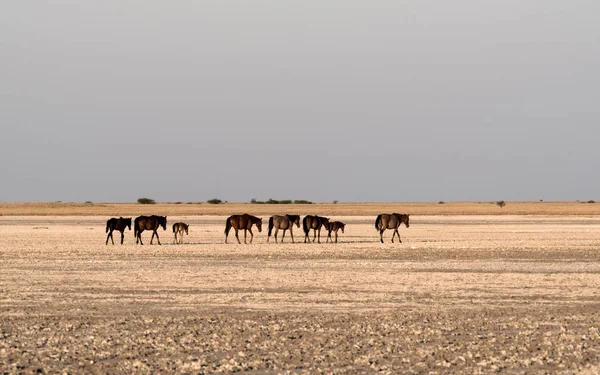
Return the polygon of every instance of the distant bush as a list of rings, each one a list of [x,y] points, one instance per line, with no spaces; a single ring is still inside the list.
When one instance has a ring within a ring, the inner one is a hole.
[[[84,203],[89,204],[93,204],[93,202],[91,201],[87,201]]]
[[[207,203],[212,204],[219,204],[223,203],[223,201],[219,199],[215,198],[212,199],[208,200],[207,199]]]
[[[154,204],[156,203],[155,200],[148,198],[139,198],[137,201],[137,203],[142,204]]]
[[[587,203],[597,203],[593,200],[588,200]]]
[[[439,201],[438,204],[445,204],[445,202],[443,201]]]
[[[497,205],[502,208],[503,207],[506,205],[505,201],[501,200],[503,201],[497,201],[496,204]]]
[[[293,203],[296,204],[313,204],[313,202],[306,200],[294,200]]]
[[[333,200],[333,204],[337,204],[338,202],[338,200]]]
[[[176,204],[182,204],[182,202],[180,201],[176,202],[174,203]]]

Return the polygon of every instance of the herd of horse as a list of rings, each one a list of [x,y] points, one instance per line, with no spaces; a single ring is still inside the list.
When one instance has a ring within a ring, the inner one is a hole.
[[[306,215],[302,221],[304,233],[304,243],[310,242],[310,231],[313,230],[313,244],[316,240],[320,243],[321,228],[327,231],[327,241],[338,243],[338,230],[344,233],[345,223],[338,221],[330,221],[329,218],[314,215]],[[225,225],[225,243],[227,243],[228,236],[231,229],[235,229],[235,236],[239,244],[241,244],[238,234],[240,230],[244,230],[244,243],[247,244],[247,232],[250,232],[250,244],[254,236],[251,227],[256,226],[258,232],[262,232],[262,218],[247,214],[228,216]],[[157,230],[161,227],[166,231],[167,217],[163,216],[151,215],[153,216],[138,216],[133,222],[136,244],[143,245],[141,234],[144,230],[152,231],[152,236],[150,241],[152,245],[155,235],[159,245],[161,244]],[[292,243],[294,243],[293,226],[300,228],[300,215],[275,215],[270,217],[268,223],[268,229],[267,244],[272,234],[278,244],[277,234],[279,230],[283,231],[280,241],[283,243],[286,231],[289,230]],[[380,239],[383,244],[383,232],[387,229],[393,230],[392,243],[397,234],[398,241],[402,243],[398,229],[403,222],[408,229],[409,225],[409,214],[381,214],[376,217],[375,227],[380,233]],[[121,245],[124,241],[124,233],[125,229],[131,230],[132,218],[110,218],[106,225],[106,246],[110,238],[114,246],[113,231],[118,230],[121,234]],[[180,221],[172,225],[174,236],[174,244],[183,244],[183,235],[188,233],[189,225]],[[333,232],[336,240],[332,239]]]

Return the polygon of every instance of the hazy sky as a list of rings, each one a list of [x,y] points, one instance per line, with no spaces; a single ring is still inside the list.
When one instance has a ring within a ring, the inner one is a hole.
[[[52,1],[19,0],[2,2],[0,15],[0,201],[133,201],[142,196],[161,201],[202,201],[215,197],[233,202],[255,198],[362,201],[549,200],[600,199],[600,22],[600,2],[589,0],[439,0],[171,1],[140,0]]]

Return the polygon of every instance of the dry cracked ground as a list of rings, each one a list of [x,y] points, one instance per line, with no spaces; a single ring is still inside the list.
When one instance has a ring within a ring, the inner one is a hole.
[[[162,245],[149,245],[150,234],[144,231],[145,246],[136,246],[132,232],[126,231],[125,245],[105,245],[104,217],[0,217],[0,373],[185,373],[194,374],[242,372],[262,374],[449,374],[507,373],[512,374],[596,374],[600,368],[600,217],[490,216],[412,216],[410,228],[400,228],[404,243],[390,243],[391,231],[384,232],[385,244],[380,243],[371,217],[336,217],[349,223],[338,244],[304,244],[300,229],[295,228],[295,243],[266,244],[266,231],[255,233],[253,245],[224,244],[223,217],[209,216],[169,217],[169,223],[182,220],[192,225],[183,245],[174,245],[171,231],[159,232]]]

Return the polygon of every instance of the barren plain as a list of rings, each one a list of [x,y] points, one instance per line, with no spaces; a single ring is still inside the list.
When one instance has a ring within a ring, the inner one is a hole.
[[[266,220],[261,234],[256,231],[253,245],[238,245],[230,232],[230,244],[225,245],[223,231],[227,205],[194,212],[198,205],[112,206],[95,207],[82,212],[78,206],[0,205],[0,318],[0,373],[173,373],[342,374],[474,374],[498,372],[512,374],[596,374],[600,368],[600,221],[595,204],[542,204],[502,209],[486,202],[478,216],[473,204],[436,205],[402,208],[402,204],[351,205],[264,207],[231,204],[229,213],[255,212],[268,219],[267,212],[323,213],[348,225],[338,244],[304,244],[302,230],[294,227],[294,245],[287,234],[284,243],[266,243]],[[150,233],[143,232],[144,246],[135,245],[132,231],[125,231],[125,245],[118,245],[119,234],[115,231],[115,245],[105,246],[105,222],[110,216],[127,215],[127,211],[169,214],[167,231],[159,231],[162,246],[150,245]],[[385,231],[383,245],[374,226],[374,211],[412,213],[410,228],[401,227],[402,243],[390,243],[391,231]],[[178,220],[191,224],[183,245],[174,245],[170,225]],[[462,215],[447,212],[449,205]]]

